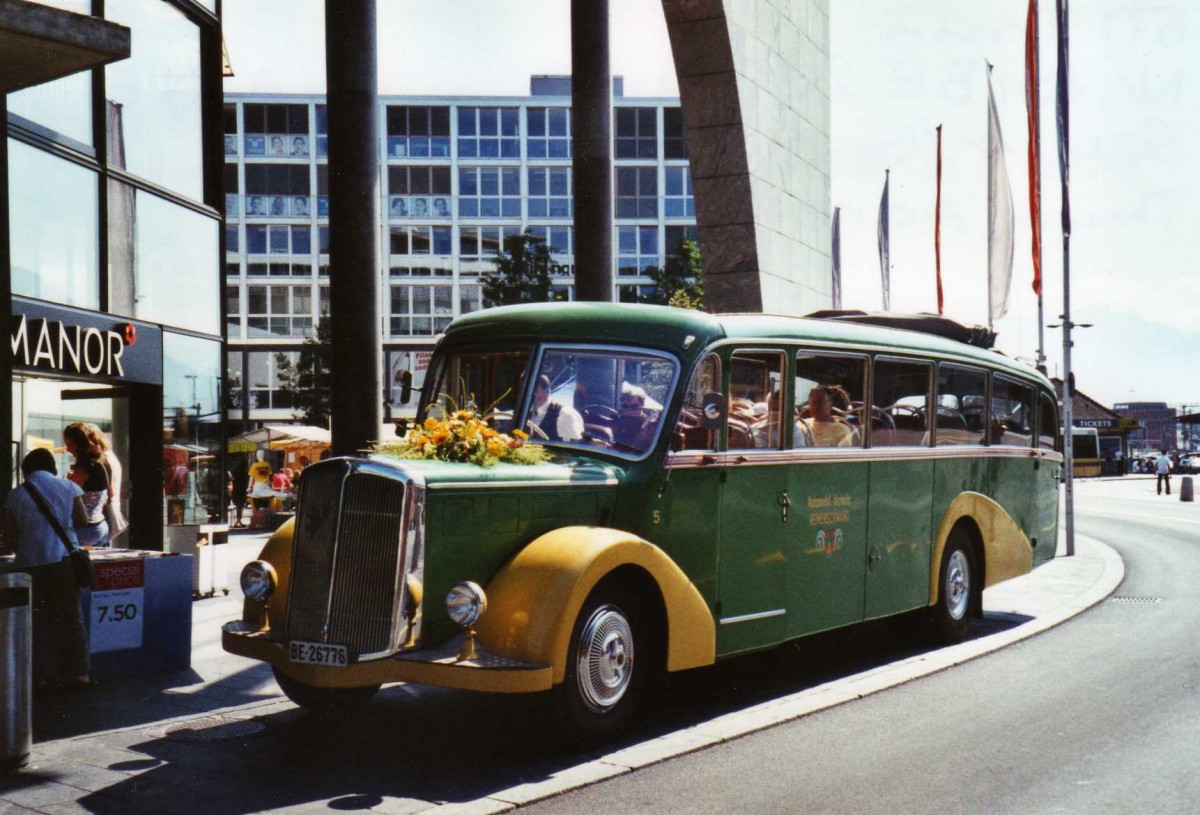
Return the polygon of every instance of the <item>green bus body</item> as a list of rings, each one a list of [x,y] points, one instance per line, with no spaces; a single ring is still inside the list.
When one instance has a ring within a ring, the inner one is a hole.
[[[530,466],[503,464],[490,468],[430,461],[405,461],[404,466],[421,473],[427,486],[424,582],[426,598],[443,598],[452,586],[467,579],[485,585],[521,548],[542,534],[565,526],[599,526],[627,531],[659,547],[684,572],[702,596],[716,622],[718,658],[768,647],[789,639],[929,605],[937,534],[950,507],[962,494],[979,494],[997,503],[1029,541],[1033,566],[1054,557],[1061,457],[1047,446],[1059,447],[1052,388],[1045,376],[993,352],[922,333],[827,321],[757,315],[719,316],[668,308],[598,304],[557,304],[498,308],[455,320],[439,343],[433,364],[455,352],[527,347],[532,350],[560,346],[598,346],[653,350],[677,361],[678,373],[663,409],[656,442],[645,455],[623,455],[604,449],[560,449],[554,462]],[[788,366],[781,381],[791,383],[797,352],[850,353],[872,364],[882,359],[962,366],[1032,388],[1037,395],[1039,423],[1026,450],[996,445],[789,450],[763,455],[721,449],[699,453],[681,449],[674,431],[682,396],[699,361],[712,353],[719,358],[727,394],[731,355],[742,349],[781,353]],[[459,631],[438,602],[425,603],[423,640],[432,644]],[[423,417],[436,393],[424,393],[418,415]]]

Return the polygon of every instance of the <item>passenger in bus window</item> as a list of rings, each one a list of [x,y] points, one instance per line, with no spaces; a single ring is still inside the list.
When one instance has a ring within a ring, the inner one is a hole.
[[[848,424],[834,417],[833,410],[835,404],[850,404],[850,398],[844,389],[836,385],[818,385],[810,391],[808,401],[808,417],[804,421],[813,446],[826,447],[853,446],[853,430]]]

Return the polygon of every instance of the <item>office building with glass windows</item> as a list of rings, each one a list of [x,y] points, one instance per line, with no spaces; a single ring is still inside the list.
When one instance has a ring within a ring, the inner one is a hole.
[[[556,262],[555,298],[573,298],[572,182],[569,78],[534,76],[529,97],[480,98],[380,97],[381,313],[380,344],[385,374],[394,389],[407,371],[419,387],[436,337],[455,317],[482,308],[480,275],[490,271],[505,238],[528,230],[547,241]],[[328,284],[338,265],[328,252],[328,182],[326,108],[322,96],[229,94],[225,98],[224,127],[226,210],[226,310],[232,423],[290,420],[294,412],[278,376],[279,355],[296,360],[299,347],[328,308]],[[695,238],[695,206],[678,99],[624,98],[619,77],[614,91],[614,295],[630,302],[646,296],[652,282],[645,272],[668,262],[684,237]],[[407,415],[413,406],[396,406],[392,416]]]
[[[63,449],[62,429],[75,420],[94,423],[110,436],[125,474],[121,500],[132,527],[120,545],[161,550],[165,525],[201,523],[222,514],[226,500],[221,438],[223,193],[221,131],[221,28],[216,0],[7,0],[0,9],[0,47],[5,53],[1,93],[7,138],[0,160],[0,265],[12,353],[5,358],[12,387],[3,400],[8,441],[3,450],[12,488],[21,457],[35,446],[54,450],[62,474],[72,460]]]

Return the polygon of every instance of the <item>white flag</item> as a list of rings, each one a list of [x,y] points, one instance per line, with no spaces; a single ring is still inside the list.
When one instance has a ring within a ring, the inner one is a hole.
[[[1014,252],[1014,210],[1011,187],[1007,172],[1000,125],[991,80],[992,65],[987,66],[988,78],[988,265],[989,293],[989,325],[1007,313]]]

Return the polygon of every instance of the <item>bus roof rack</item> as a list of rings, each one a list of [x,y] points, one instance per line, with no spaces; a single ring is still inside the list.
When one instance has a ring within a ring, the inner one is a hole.
[[[964,324],[943,316],[927,313],[908,314],[884,312],[866,312],[859,310],[845,310],[827,309],[809,313],[806,318],[841,321],[909,330],[941,337],[985,349],[992,349],[997,335],[995,331],[983,326]]]

